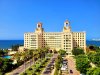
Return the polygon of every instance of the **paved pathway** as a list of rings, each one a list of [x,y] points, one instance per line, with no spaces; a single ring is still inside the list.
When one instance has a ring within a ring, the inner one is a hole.
[[[28,68],[34,64],[34,62],[32,61],[32,59],[30,61],[25,62],[23,65],[20,66],[18,68],[12,71],[13,71],[5,75],[18,75],[25,71],[25,68],[27,69]],[[31,61],[31,62],[30,61]],[[31,64],[30,64],[31,63]],[[25,65],[26,64],[26,65]]]
[[[69,73],[69,75],[80,75],[79,71],[76,70],[75,65],[75,59],[74,61],[73,57],[67,57],[68,63],[68,73],[71,69],[73,72],[74,73]]]

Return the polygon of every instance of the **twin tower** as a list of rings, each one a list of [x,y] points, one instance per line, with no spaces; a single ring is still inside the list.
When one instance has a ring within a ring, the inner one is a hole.
[[[63,32],[71,32],[71,29],[70,24],[68,20],[67,19],[64,23]],[[40,21],[37,25],[37,27],[35,31],[37,33],[43,33],[44,31],[44,29],[42,27],[42,23]]]

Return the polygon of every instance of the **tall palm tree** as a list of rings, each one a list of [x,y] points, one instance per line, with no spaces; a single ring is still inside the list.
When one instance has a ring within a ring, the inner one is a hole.
[[[17,64],[20,60],[20,54],[17,52],[14,56],[14,57],[17,62]]]
[[[31,66],[31,61],[32,63],[33,57],[33,50],[29,50],[29,54],[28,52],[30,60],[30,68]],[[31,59],[32,57],[32,60]]]
[[[49,47],[46,47],[42,48],[43,54],[44,59],[47,53],[48,53]]]
[[[24,70],[26,70],[26,63],[25,63],[27,59],[28,53],[26,51],[22,53],[21,54],[20,56],[22,57],[22,61],[24,61]]]

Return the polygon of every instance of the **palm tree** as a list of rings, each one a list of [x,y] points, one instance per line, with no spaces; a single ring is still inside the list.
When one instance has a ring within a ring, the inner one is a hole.
[[[30,59],[31,57],[33,60],[33,50],[29,50],[29,54],[28,52],[29,56]],[[32,63],[31,58],[30,60],[30,68],[31,66],[31,61]]]
[[[17,52],[14,56],[14,57],[17,62],[17,64],[20,60],[20,54]]]
[[[49,47],[46,47],[42,48],[43,54],[44,59],[47,53],[48,53]]]
[[[31,59],[32,57],[32,61],[35,62],[35,59],[38,58],[38,52],[35,50],[29,50],[29,53],[28,54]],[[30,61],[31,61],[31,60],[30,59]],[[31,63],[30,64],[31,66]]]
[[[24,63],[24,69],[26,74],[26,63],[25,63],[27,59],[27,54],[29,53],[25,52],[23,53]]]
[[[26,56],[25,57],[25,52],[21,53],[21,60],[24,61],[24,60]]]

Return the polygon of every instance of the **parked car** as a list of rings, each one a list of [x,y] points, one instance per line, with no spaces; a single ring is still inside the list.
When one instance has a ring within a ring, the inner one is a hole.
[[[63,64],[66,64],[67,66],[68,61],[67,60],[63,60]]]
[[[62,65],[65,66],[67,68],[69,67],[65,64]]]
[[[70,73],[73,73],[72,69],[71,71],[70,69]]]
[[[66,70],[67,68],[67,66],[62,65],[61,70]]]

